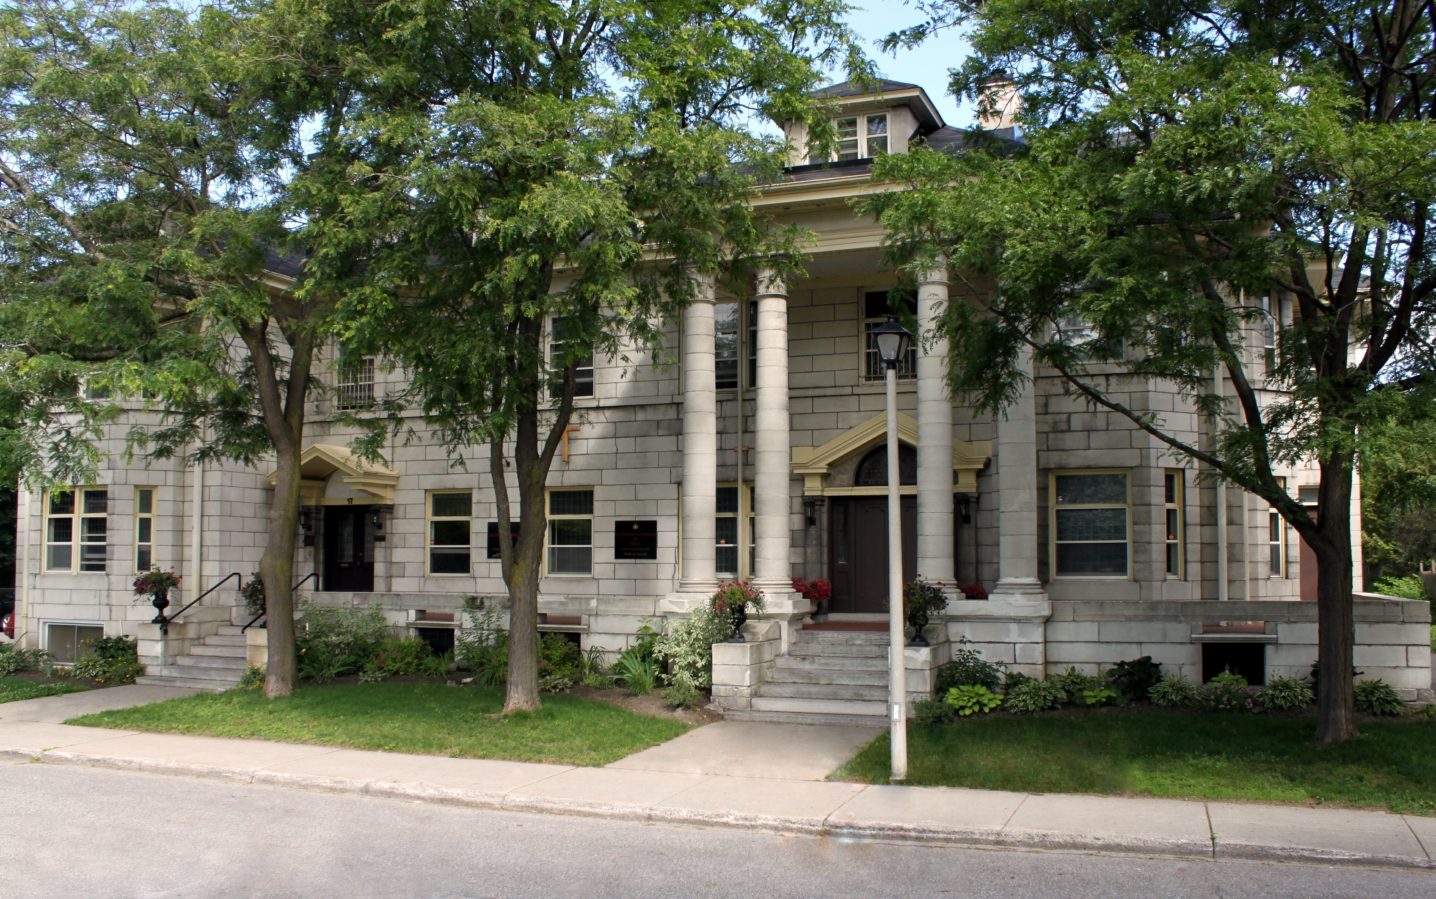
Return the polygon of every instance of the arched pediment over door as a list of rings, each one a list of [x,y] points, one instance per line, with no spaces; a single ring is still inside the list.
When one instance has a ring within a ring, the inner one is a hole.
[[[886,462],[885,452],[870,456],[874,450],[884,447],[886,440],[886,414],[881,413],[817,447],[796,447],[792,449],[793,471],[804,478],[804,496],[837,496],[871,492],[885,488],[886,476],[881,477],[881,485],[860,483],[873,480],[871,469]],[[954,440],[952,450],[955,493],[977,493],[977,474],[988,464],[991,456],[991,443]],[[904,412],[897,415],[897,437],[900,445],[899,466],[918,444],[916,421]],[[901,484],[909,484],[909,478],[902,475]]]
[[[367,496],[370,504],[393,505],[399,472],[385,466],[365,461],[345,447],[315,443],[303,451],[300,462],[301,478],[301,505],[323,505],[328,479],[337,474],[344,484],[356,494]],[[271,472],[268,477],[271,484],[275,483],[278,472]]]

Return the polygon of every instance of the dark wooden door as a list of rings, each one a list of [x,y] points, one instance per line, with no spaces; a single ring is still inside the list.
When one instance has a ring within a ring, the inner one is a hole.
[[[330,506],[325,508],[324,527],[323,589],[327,591],[369,591],[373,589],[373,541],[369,523],[371,508],[367,506]]]
[[[1299,598],[1303,601],[1314,602],[1318,601],[1318,564],[1316,554],[1313,548],[1308,545],[1304,538],[1298,535],[1299,553]],[[1314,521],[1319,520],[1319,509],[1315,506],[1308,506],[1307,510]],[[1284,520],[1281,525],[1283,529],[1288,528]]]
[[[831,505],[830,532],[830,569],[834,589],[831,611],[838,613],[882,613],[888,610],[887,499],[882,496],[835,498]],[[903,575],[905,583],[916,575],[916,497],[906,496],[901,499]]]

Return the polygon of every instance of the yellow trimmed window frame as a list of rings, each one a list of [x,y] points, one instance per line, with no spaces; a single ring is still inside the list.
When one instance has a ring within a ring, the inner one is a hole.
[[[1052,471],[1049,475],[1049,527],[1050,565],[1053,578],[1131,578],[1131,471],[1127,469],[1073,469]]]
[[[469,576],[472,570],[472,536],[473,502],[472,491],[468,489],[452,490],[430,490],[426,496],[426,526],[425,571],[428,576]]]

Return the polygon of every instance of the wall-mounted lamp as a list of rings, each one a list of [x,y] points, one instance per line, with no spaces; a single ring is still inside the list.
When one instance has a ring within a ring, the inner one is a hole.
[[[378,509],[371,511],[370,522],[374,530],[377,532],[383,531],[383,520],[381,512]]]
[[[307,536],[313,533],[313,525],[310,512],[307,508],[302,508],[299,514],[299,526],[302,532]]]
[[[957,498],[957,508],[960,522],[964,524],[970,524],[972,521],[972,507],[978,502],[978,495],[959,494]]]
[[[818,524],[819,516],[825,504],[825,498],[818,496],[812,496],[803,498],[803,505],[805,517],[805,524],[808,526],[814,526]]]

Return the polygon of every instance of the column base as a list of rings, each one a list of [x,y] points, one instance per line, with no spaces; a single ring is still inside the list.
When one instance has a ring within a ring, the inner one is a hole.
[[[666,617],[685,617],[695,609],[706,607],[711,599],[715,590],[710,588],[707,592],[687,591],[680,586],[679,590],[666,595],[659,600],[656,607],[657,613]]]

